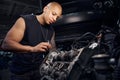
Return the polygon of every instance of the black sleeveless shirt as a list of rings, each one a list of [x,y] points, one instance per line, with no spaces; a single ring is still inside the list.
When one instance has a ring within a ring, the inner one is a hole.
[[[44,42],[49,40],[50,41],[52,37],[54,31],[52,27],[50,26],[42,26],[38,21],[35,15],[31,14],[30,15],[26,15],[20,16],[24,19],[26,28],[25,29],[24,36],[21,42],[20,43],[24,45],[26,45],[35,46],[41,42]],[[39,69],[39,67],[44,58],[43,55],[47,53],[13,53],[13,55],[11,67],[11,72],[18,74],[21,74],[32,70]]]

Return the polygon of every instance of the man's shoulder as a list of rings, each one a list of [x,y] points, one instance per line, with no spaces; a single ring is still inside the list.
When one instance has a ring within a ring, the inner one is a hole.
[[[28,14],[26,15],[21,15],[20,17],[24,19],[25,23],[28,22],[30,22],[34,20],[35,19],[35,15],[33,14]]]
[[[28,19],[33,17],[34,16],[36,15],[32,14],[28,14],[26,15],[21,15],[20,17],[24,18],[24,19],[28,18]]]

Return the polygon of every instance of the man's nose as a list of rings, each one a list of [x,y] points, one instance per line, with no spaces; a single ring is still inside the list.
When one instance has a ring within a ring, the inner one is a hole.
[[[55,15],[53,18],[54,22],[58,19],[57,18]]]

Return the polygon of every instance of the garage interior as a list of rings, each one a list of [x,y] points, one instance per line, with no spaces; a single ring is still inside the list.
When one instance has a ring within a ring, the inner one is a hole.
[[[71,46],[75,40],[79,42],[79,40],[83,35],[87,33],[89,35],[82,39],[83,43],[77,45],[77,48],[80,48],[89,44],[92,39],[93,41],[93,35],[97,35],[102,33],[104,35],[101,40],[101,44],[100,48],[101,52],[105,52],[109,55],[110,59],[111,60],[113,60],[113,64],[112,61],[111,62],[110,67],[112,64],[112,70],[110,73],[110,75],[107,74],[107,71],[106,70],[106,74],[99,74],[95,75],[99,78],[94,79],[95,80],[114,80],[114,73],[118,77],[120,74],[115,73],[120,71],[118,64],[119,64],[120,44],[120,1],[118,0],[0,0],[0,42],[2,45],[2,42],[6,35],[8,31],[19,17],[20,17],[20,15],[32,14],[36,14],[38,15],[42,12],[42,8],[48,3],[52,1],[54,1],[58,2],[62,5],[63,9],[62,17],[55,23],[52,25],[55,30],[56,34],[56,38],[55,39],[58,50],[63,51],[67,51],[71,50]],[[9,70],[9,66],[12,54],[13,53],[4,51],[1,48],[0,53],[0,80],[9,80],[9,74],[10,76]],[[82,80],[92,80],[94,76],[91,70],[91,74],[89,75],[93,77],[86,76],[88,77],[86,78],[82,77]],[[74,70],[72,74],[72,71],[70,75],[72,75],[74,74]],[[103,50],[104,46],[106,48]],[[111,77],[112,74],[112,79]],[[103,42],[103,46],[102,44]]]

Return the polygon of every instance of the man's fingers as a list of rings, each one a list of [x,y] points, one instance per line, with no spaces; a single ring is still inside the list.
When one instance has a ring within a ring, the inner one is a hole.
[[[50,44],[47,42],[42,42],[41,45],[43,46],[47,46],[47,48],[51,48],[51,44]]]
[[[46,50],[41,48],[41,52],[46,52]]]
[[[48,47],[43,45],[41,48],[46,50],[50,49]]]

